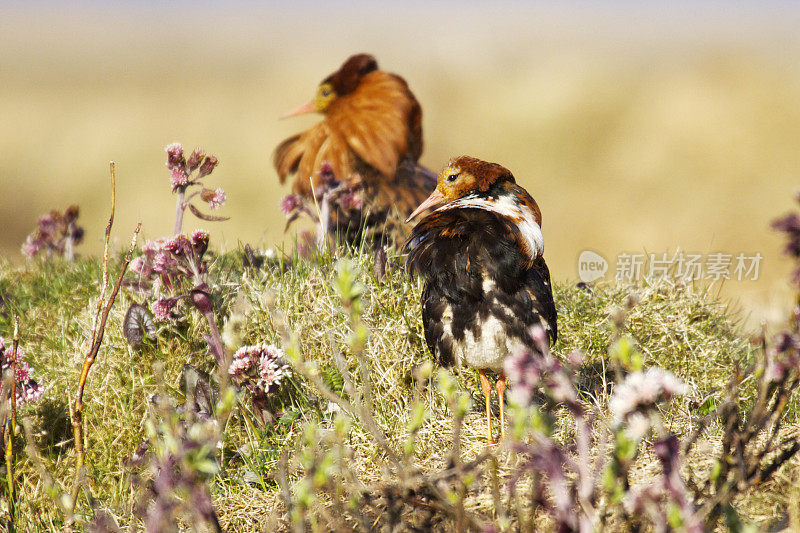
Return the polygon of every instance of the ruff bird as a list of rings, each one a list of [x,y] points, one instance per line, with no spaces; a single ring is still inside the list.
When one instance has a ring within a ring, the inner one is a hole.
[[[535,324],[544,327],[552,344],[557,337],[557,319],[548,268],[543,257],[544,248],[540,209],[530,194],[516,183],[513,174],[501,165],[462,155],[453,161],[440,173],[436,189],[410,216],[409,221],[428,209],[433,209],[414,226],[404,246],[407,270],[425,278],[421,302],[425,338],[428,348],[440,364],[472,367],[478,371],[483,393],[486,399],[487,441],[493,443],[491,424],[491,385],[486,372],[497,374],[496,384],[500,408],[501,439],[505,435],[504,398],[506,380],[503,370],[503,362],[518,345],[539,351],[529,332]]]
[[[323,120],[304,132],[289,137],[278,146],[274,154],[274,164],[282,184],[293,175],[292,192],[308,198],[318,194],[324,174],[332,172],[338,183],[360,195],[356,209],[334,206],[330,211],[329,231],[342,233],[348,242],[356,242],[363,227],[371,240],[402,242],[409,228],[403,220],[429,195],[436,185],[436,175],[417,163],[423,148],[420,105],[402,77],[379,70],[374,56],[358,54],[347,59],[338,70],[321,80],[314,99],[283,115],[287,117],[312,112],[319,112],[324,116]]]

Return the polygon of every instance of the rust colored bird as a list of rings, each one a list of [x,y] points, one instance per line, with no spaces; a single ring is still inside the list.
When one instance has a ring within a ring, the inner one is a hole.
[[[425,339],[431,352],[442,365],[466,365],[478,370],[486,402],[487,440],[492,444],[491,413],[491,384],[485,372],[498,373],[496,386],[500,401],[501,436],[504,436],[504,395],[506,380],[502,369],[505,358],[519,345],[539,351],[529,332],[533,326],[540,325],[547,331],[550,342],[555,342],[557,334],[557,316],[552,294],[549,271],[542,255],[544,248],[539,207],[527,191],[516,183],[512,173],[501,165],[462,155],[451,162],[439,176],[437,188],[411,215],[410,220],[427,209],[434,209],[415,225],[404,247],[407,254],[406,268],[424,277],[425,281],[421,302]]]
[[[379,70],[374,56],[359,54],[348,58],[338,70],[325,78],[318,87],[316,95],[311,101],[287,113],[285,117],[316,111],[324,115],[324,119],[310,129],[284,140],[275,150],[274,163],[281,183],[294,174],[293,191],[309,199],[321,184],[321,170],[326,164],[337,179],[360,193],[360,209],[332,209],[330,229],[344,234],[349,243],[357,240],[363,223],[371,236],[379,240],[390,239],[400,242],[407,231],[404,219],[435,187],[436,175],[417,163],[423,148],[421,118],[421,107],[402,77]]]

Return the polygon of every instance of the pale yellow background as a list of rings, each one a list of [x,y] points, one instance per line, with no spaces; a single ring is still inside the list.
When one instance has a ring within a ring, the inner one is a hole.
[[[117,243],[125,242],[138,219],[150,239],[170,232],[174,210],[162,148],[173,140],[217,154],[222,164],[207,183],[227,190],[226,223],[197,222],[189,216],[185,228],[203,227],[212,231],[212,245],[229,249],[242,242],[271,247],[282,240],[284,220],[276,205],[288,188],[279,186],[271,163],[271,151],[281,139],[313,123],[315,116],[278,122],[278,115],[311,97],[318,82],[353,52],[373,52],[382,68],[404,75],[423,106],[426,149],[422,161],[436,170],[450,157],[466,153],[505,164],[536,197],[543,211],[547,258],[555,279],[577,279],[577,257],[583,249],[595,250],[613,262],[619,252],[695,251],[764,254],[759,282],[729,282],[724,289],[754,322],[783,315],[790,297],[784,279],[790,264],[779,256],[780,239],[768,230],[769,221],[793,206],[791,198],[800,181],[800,10],[789,3],[702,2],[656,3],[624,2],[526,3],[359,3],[342,6],[331,2],[210,4],[100,3],[0,4],[0,255],[21,263],[20,245],[43,211],[77,202],[88,234],[82,253],[98,254],[107,214],[109,159],[118,162]]]

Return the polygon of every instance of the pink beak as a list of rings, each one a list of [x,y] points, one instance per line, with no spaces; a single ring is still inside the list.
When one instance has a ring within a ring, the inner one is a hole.
[[[432,192],[430,196],[417,207],[406,220],[405,222],[408,223],[418,215],[422,212],[431,207],[440,204],[445,198],[443,194],[437,189]]]
[[[312,112],[316,111],[314,100],[308,102],[301,105],[300,106],[281,115],[280,119],[284,119],[290,117]]]

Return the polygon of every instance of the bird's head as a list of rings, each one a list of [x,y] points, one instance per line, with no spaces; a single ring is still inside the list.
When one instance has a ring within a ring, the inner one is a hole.
[[[356,89],[364,76],[378,69],[377,62],[373,56],[366,54],[356,54],[347,59],[337,71],[329,75],[319,84],[315,97],[308,102],[284,114],[281,118],[285,118],[302,114],[313,112],[326,113],[336,99],[351,93]]]
[[[504,182],[515,183],[514,178],[510,171],[501,165],[484,161],[470,156],[462,156],[452,160],[449,164],[439,175],[436,189],[431,194],[405,221],[408,222],[427,209],[443,205],[471,195],[479,195],[486,194],[494,185]]]

